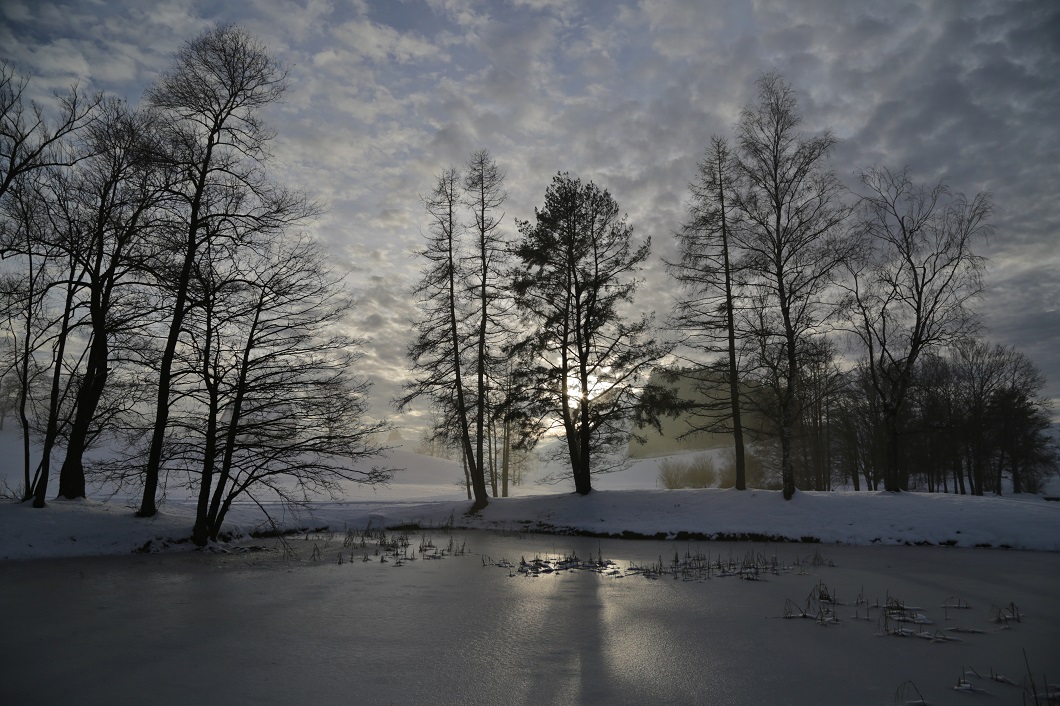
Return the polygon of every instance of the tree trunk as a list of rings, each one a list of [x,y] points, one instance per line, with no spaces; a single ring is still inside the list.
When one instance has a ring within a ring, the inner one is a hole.
[[[579,461],[580,469],[575,469],[575,487],[578,494],[585,495],[591,492],[591,430],[589,412],[589,386],[587,363],[588,353],[580,351],[579,371],[581,387],[579,405],[580,423],[578,431],[578,441],[580,445]]]
[[[213,482],[215,461],[217,453],[217,432],[219,409],[218,380],[213,376],[210,368],[213,354],[213,321],[212,292],[208,292],[204,298],[205,302],[204,310],[206,323],[203,339],[202,366],[203,383],[209,397],[207,412],[207,424],[204,436],[203,460],[198,497],[196,507],[196,516],[192,533],[192,540],[195,545],[201,547],[205,546],[211,534],[209,519],[209,504]]]
[[[746,489],[746,466],[740,401],[739,378],[737,367],[736,332],[734,317],[734,300],[732,284],[732,270],[729,249],[729,239],[724,181],[721,177],[721,166],[719,163],[719,187],[718,191],[720,208],[725,295],[728,365],[728,377],[734,445],[735,487],[738,491]]]
[[[884,476],[884,490],[890,492],[896,492],[902,490],[899,482],[898,437],[897,424],[891,410],[884,410],[884,417],[885,441],[886,446]]]
[[[792,458],[792,451],[791,447],[792,435],[790,427],[782,429],[780,437],[781,447],[781,466],[783,489],[783,496],[785,500],[790,500],[793,496],[795,492],[794,477],[794,468]]]
[[[845,419],[842,426],[844,432],[842,437],[847,448],[847,453],[851,458],[849,467],[852,484],[855,492],[860,491],[860,479],[859,474],[861,458],[856,439],[856,431],[851,432],[853,425],[849,419]]]
[[[1002,448],[999,453],[996,469],[994,476],[994,493],[1000,497],[1002,494],[1003,471],[1005,454],[1004,448]]]
[[[172,379],[172,367],[174,362],[176,347],[183,325],[187,296],[186,291],[195,254],[194,246],[189,244],[174,307],[174,311],[161,361],[151,442],[145,467],[144,486],[140,508],[136,513],[136,517],[153,517],[157,512],[156,499],[163,448],[169,415],[169,402]]]
[[[202,198],[205,192],[207,176],[210,172],[215,144],[222,125],[216,125],[208,137],[204,156],[196,166],[199,170],[192,195],[184,259],[178,281],[172,317],[160,366],[153,432],[145,469],[144,488],[141,505],[136,517],[152,517],[157,513],[156,497],[162,454],[169,414],[169,401],[172,382],[172,370],[176,349],[183,327],[192,272],[198,253],[201,231],[207,226],[201,219]]]
[[[196,508],[196,516],[192,532],[192,540],[195,545],[201,547],[205,546],[212,532],[209,520],[209,506],[213,481],[215,460],[217,449],[217,413],[216,390],[211,389],[207,423],[204,440],[203,462]]]
[[[589,452],[589,434],[587,429],[583,429],[579,434],[576,442],[580,447],[579,457],[573,460],[572,467],[576,493],[582,495],[586,495],[592,492]]]
[[[795,392],[794,387],[794,382],[790,376],[798,369],[794,359],[793,343],[789,343],[789,375],[782,401],[780,438],[781,446],[781,467],[784,499],[790,500],[795,492],[793,452],[792,448],[794,419],[793,405]]]
[[[463,469],[465,477],[465,482],[467,494],[467,499],[470,500],[473,498],[470,472],[469,467],[469,460],[464,447],[461,443],[461,465]]]
[[[797,390],[799,371],[798,355],[796,335],[792,322],[788,299],[789,294],[783,276],[783,266],[779,263],[781,252],[776,263],[777,273],[777,292],[784,329],[786,362],[786,378],[781,401],[781,449],[782,453],[781,466],[784,498],[789,501],[795,493],[794,472],[792,456],[792,438],[795,421],[794,405],[797,398]],[[775,233],[779,235],[781,231],[780,212],[776,214]]]
[[[74,419],[68,441],[65,458],[60,470],[58,496],[68,499],[86,497],[86,486],[83,459],[91,424],[94,418],[108,378],[109,345],[103,317],[93,314],[93,332],[89,343],[90,349],[85,371],[77,394]]]
[[[511,424],[506,415],[503,425],[502,471],[501,475],[502,481],[502,497],[508,497],[509,491],[509,475],[510,461],[511,439]]]
[[[453,247],[452,237],[450,237],[448,254],[450,263],[448,283],[449,293],[450,332],[454,367],[454,381],[457,410],[463,446],[468,470],[470,474],[474,501],[470,511],[474,512],[488,506],[488,495],[485,485],[481,455],[477,456],[471,442],[467,414],[467,407],[464,392],[460,360],[460,339],[457,315],[455,253]],[[478,442],[481,449],[481,433]]]
[[[18,410],[18,417],[22,432],[23,462],[24,482],[22,501],[28,500],[34,496],[35,479],[31,477],[31,461],[30,426],[27,412],[29,392],[29,363],[30,359],[28,329],[27,324],[27,332],[22,358],[20,362],[21,376],[21,388],[19,393]]]
[[[35,489],[33,508],[43,508],[45,504],[50,473],[50,464],[51,456],[58,434],[60,398],[63,364],[73,308],[74,291],[78,283],[73,281],[73,272],[70,272],[71,278],[67,285],[64,310],[57,340],[53,363],[53,370],[47,424],[39,470],[39,477]]]

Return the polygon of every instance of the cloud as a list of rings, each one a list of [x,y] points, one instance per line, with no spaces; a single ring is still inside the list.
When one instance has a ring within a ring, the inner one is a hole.
[[[349,50],[349,56],[383,65],[389,61],[405,64],[427,61],[446,61],[447,57],[444,51],[422,37],[399,32],[391,28],[363,18],[359,18],[341,24],[331,30],[331,36]]]
[[[531,219],[553,174],[564,169],[609,188],[639,234],[652,236],[655,258],[646,273],[641,305],[665,313],[670,288],[659,257],[672,253],[672,233],[682,221],[688,184],[711,134],[729,135],[741,106],[755,97],[754,80],[764,71],[779,69],[795,89],[808,133],[831,129],[840,139],[832,164],[843,180],[871,164],[911,168],[916,179],[930,183],[944,176],[953,190],[994,195],[996,234],[983,249],[993,262],[983,307],[994,338],[1032,351],[1060,398],[1060,362],[1041,343],[1051,319],[1049,278],[1059,279],[1060,143],[1054,125],[1060,110],[1060,4],[1035,0],[865,3],[819,0],[792,3],[728,1],[705,6],[697,0],[556,1],[380,0],[340,3],[323,0],[257,0],[241,4],[118,0],[106,4],[44,2],[0,4],[0,52],[33,70],[35,95],[45,96],[79,78],[84,85],[121,93],[134,102],[182,42],[216,21],[237,21],[260,36],[291,69],[289,94],[267,114],[277,132],[278,177],[302,185],[329,202],[332,210],[313,227],[349,274],[349,286],[361,303],[351,326],[372,334],[363,363],[385,399],[408,373],[403,357],[413,303],[407,300],[420,266],[413,254],[425,222],[420,198],[440,169],[485,146],[508,175],[504,228],[514,234],[514,219]]]

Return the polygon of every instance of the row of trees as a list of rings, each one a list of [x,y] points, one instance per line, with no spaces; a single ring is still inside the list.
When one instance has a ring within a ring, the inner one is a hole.
[[[1002,493],[1004,476],[1008,476],[1013,492],[1038,492],[1047,476],[1055,471],[1057,458],[1050,428],[1049,405],[1039,396],[1045,379],[1025,354],[1006,346],[988,344],[976,339],[965,339],[943,351],[926,353],[915,366],[906,403],[894,423],[889,421],[863,366],[848,373],[847,386],[839,388],[833,407],[823,419],[822,451],[832,454],[834,479],[860,488],[859,474],[868,488],[879,488],[889,469],[897,465],[899,487],[916,487],[935,492]],[[892,423],[899,430],[898,459],[893,455]],[[824,478],[808,487],[816,487],[830,479]]]
[[[684,288],[672,318],[695,365],[682,374],[698,377],[702,402],[695,405],[696,430],[732,430],[736,448],[736,488],[745,487],[743,411],[754,413],[753,435],[761,446],[776,442],[785,498],[801,487],[826,488],[838,474],[858,485],[860,474],[871,488],[908,489],[914,476],[933,489],[948,487],[922,456],[924,442],[941,455],[942,437],[951,440],[945,457],[955,490],[1000,490],[1001,468],[1009,470],[1016,488],[1028,457],[1049,464],[1048,409],[1040,394],[1045,382],[1023,355],[977,342],[978,321],[972,303],[982,290],[983,259],[976,253],[976,244],[990,232],[991,200],[982,192],[971,199],[950,192],[942,181],[930,186],[915,184],[908,173],[877,166],[860,173],[859,188],[849,193],[826,163],[836,139],[829,133],[810,137],[800,131],[801,120],[792,88],[776,73],[760,78],[758,101],[744,108],[735,128],[734,145],[715,135],[693,182],[688,220],[678,234],[679,257],[667,267]],[[963,427],[953,411],[946,417],[927,412],[934,375],[952,381],[983,377],[966,363],[984,356],[1007,361],[994,384],[962,397],[977,408],[1009,408],[1009,420],[1023,419],[1020,453],[1009,444],[990,453],[984,445],[1006,425],[985,428],[983,412]],[[956,438],[976,433],[975,449],[954,447]]]
[[[143,487],[138,516],[153,516],[166,479],[191,485],[199,499],[193,537],[198,545],[216,537],[228,508],[237,497],[269,492],[287,502],[298,502],[311,489],[329,488],[342,479],[372,482],[385,477],[383,471],[354,472],[351,462],[378,452],[371,438],[380,426],[365,419],[368,383],[352,373],[358,343],[336,329],[349,305],[315,241],[301,231],[320,211],[318,203],[271,178],[269,146],[274,134],[261,119],[262,109],[279,99],[286,87],[286,73],[261,43],[237,26],[218,26],[186,43],[137,108],[109,95],[85,96],[75,88],[60,98],[57,119],[26,98],[28,82],[6,63],[0,69],[0,159],[2,166],[0,253],[9,264],[3,273],[4,388],[14,390],[24,441],[23,498],[45,505],[54,454],[65,448],[57,493],[66,498],[85,497],[87,468]],[[87,453],[104,438],[125,449],[88,466]],[[42,453],[35,470],[30,461],[30,434],[40,435]]]
[[[990,232],[991,198],[950,193],[945,184],[919,185],[906,172],[876,166],[861,173],[859,189],[849,190],[827,164],[836,142],[833,134],[805,135],[794,92],[779,74],[759,78],[757,100],[742,109],[732,140],[714,136],[691,186],[688,220],[676,235],[679,254],[666,268],[682,287],[667,328],[677,333],[685,364],[670,374],[695,380],[696,399],[678,400],[672,384],[646,374],[676,349],[660,343],[650,318],[628,315],[651,240],[638,241],[608,191],[565,174],[556,175],[532,221],[516,221],[518,236],[509,242],[500,235],[501,175],[487,152],[473,154],[462,172],[446,169],[426,202],[432,223],[420,296],[423,309],[419,339],[408,351],[416,374],[399,406],[426,395],[441,414],[439,432],[462,446],[478,507],[486,504],[487,448],[527,447],[557,430],[579,494],[591,491],[591,473],[606,471],[639,425],[658,424],[660,414],[686,414],[692,419],[691,433],[725,431],[734,437],[735,487],[746,488],[746,446],[753,442],[759,455],[774,453],[786,499],[798,488],[829,488],[836,479],[899,491],[922,481],[931,489],[999,490],[1003,468],[1019,490],[1032,469],[1049,466],[1048,410],[1040,395],[1044,382],[1031,363],[1016,352],[975,342],[978,324],[972,302],[982,291],[983,262],[975,245]],[[1004,359],[994,384],[973,394],[964,389],[972,374],[968,358]],[[955,401],[947,417],[928,407],[944,398]],[[958,398],[983,412],[960,418]],[[946,397],[936,389],[939,375],[950,382]],[[924,458],[926,443],[945,474]]]

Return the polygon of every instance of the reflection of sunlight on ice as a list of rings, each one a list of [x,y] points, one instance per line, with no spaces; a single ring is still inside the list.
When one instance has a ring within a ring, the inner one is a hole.
[[[660,612],[665,614],[667,600],[659,601],[657,597],[650,602],[628,595],[634,600],[620,600],[617,594],[646,589],[647,584],[631,583],[618,585],[600,581],[598,591],[602,632],[601,648],[606,671],[605,677],[621,684],[628,693],[634,693],[649,684],[655,685],[656,692],[653,697],[660,703],[683,701],[688,695],[686,688],[691,676],[687,671],[689,656],[682,648],[680,640],[675,639],[669,622],[660,618]],[[723,703],[724,699],[715,699],[711,693],[702,691],[696,695],[699,703]],[[702,685],[711,681],[700,676],[696,679]],[[702,665],[701,670],[710,670],[710,665]]]
[[[595,703],[618,690],[630,695],[643,693],[647,685],[652,685],[652,698],[676,703],[687,700],[689,656],[663,617],[673,597],[660,599],[659,590],[669,593],[663,585],[630,575],[618,580],[609,574],[582,569],[562,570],[562,554],[548,554],[539,557],[557,570],[535,576],[532,571],[519,572],[520,562],[514,561],[506,587],[511,593],[510,612],[506,617],[504,631],[525,636],[520,638],[540,643],[549,658],[521,685],[534,693],[546,682],[551,703]],[[631,561],[607,558],[618,566],[631,566]],[[536,565],[537,555],[521,557],[529,565]],[[512,704],[534,703],[516,698]]]
[[[675,663],[675,655],[671,655],[665,627],[637,613],[632,613],[617,601],[608,600],[606,596],[601,596],[601,621],[604,627],[603,648],[610,678],[631,682],[643,682],[647,675],[664,673],[668,666]]]
[[[571,652],[570,635],[565,631],[576,629],[575,621],[568,619],[567,611],[575,609],[568,596],[564,596],[564,586],[557,576],[551,575],[535,578],[524,577],[517,574],[506,581],[505,589],[511,592],[506,601],[510,607],[505,612],[505,625],[498,631],[505,637],[492,645],[492,650],[513,650],[513,656],[526,647],[522,642],[543,642],[541,658],[536,664],[515,664],[507,672],[510,690],[509,703],[513,706],[537,706],[542,703],[577,703],[584,700],[579,698],[579,689],[585,668],[581,654]],[[556,641],[558,649],[548,649],[548,641]],[[497,660],[498,654],[484,655],[486,659]]]

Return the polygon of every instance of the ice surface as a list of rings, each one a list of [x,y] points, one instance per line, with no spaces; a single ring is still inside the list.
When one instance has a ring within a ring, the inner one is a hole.
[[[937,547],[870,547],[635,541],[473,532],[456,536],[470,548],[469,555],[382,563],[371,548],[343,547],[342,535],[289,540],[299,559],[282,559],[279,550],[249,554],[196,553],[6,562],[0,575],[0,591],[10,609],[1,638],[4,703],[220,703],[525,704],[558,703],[893,704],[901,685],[910,680],[931,704],[965,704],[968,697],[953,688],[968,670],[967,682],[996,695],[995,703],[1021,703],[1023,688],[989,680],[992,670],[1018,683],[1025,677],[1024,649],[1036,675],[1058,675],[1060,554]],[[717,574],[694,581],[632,574],[619,578],[586,570],[560,571],[529,579],[508,567],[536,557],[604,557],[623,569],[698,555],[712,561],[740,563],[751,552],[780,567],[757,582]],[[889,597],[936,621],[932,626],[906,625],[916,631],[965,626],[982,632],[958,634],[963,642],[941,642],[881,633],[879,615]],[[786,600],[801,603],[826,584],[838,622],[782,619]],[[993,622],[996,607],[1017,604],[1023,620],[1006,625]],[[942,608],[957,595],[970,609]],[[433,534],[434,545],[443,545],[448,535]],[[411,536],[414,555],[421,535]]]

